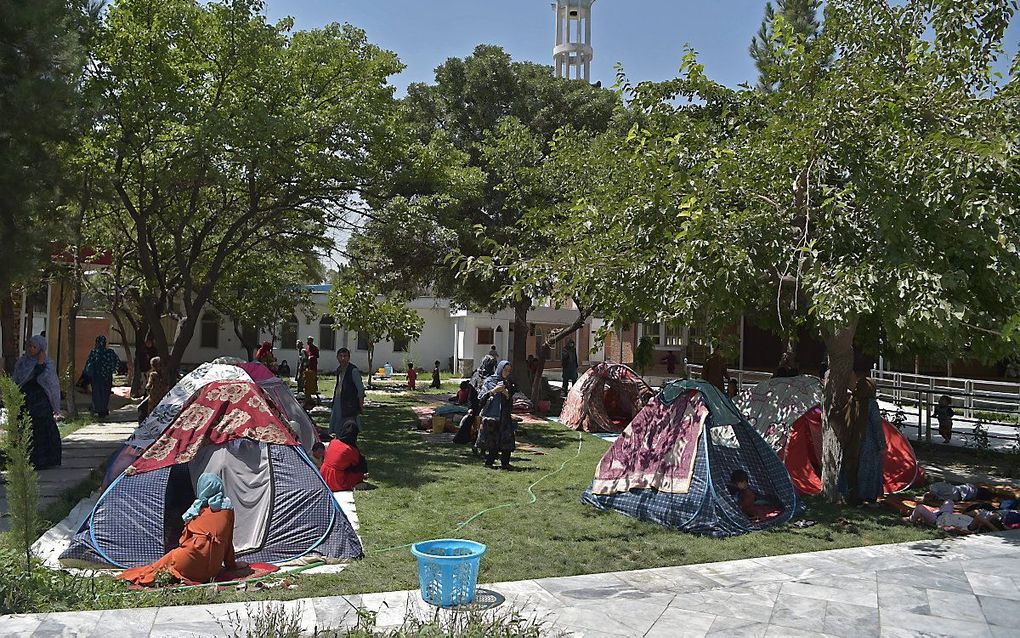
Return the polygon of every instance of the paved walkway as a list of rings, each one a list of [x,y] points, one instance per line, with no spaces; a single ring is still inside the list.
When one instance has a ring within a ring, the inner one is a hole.
[[[1020,610],[1020,531],[963,538],[839,550],[679,567],[482,585],[476,602],[484,609],[517,610],[525,617],[545,622],[546,633],[591,637],[622,636],[892,636],[1015,636]],[[436,610],[423,603],[415,590],[299,600],[13,616],[0,617],[0,635],[44,637],[57,635],[167,637],[230,635],[250,621],[261,606],[281,606],[299,619],[305,631],[351,627],[357,622],[356,608],[377,612],[377,628],[395,628],[408,617],[433,618]]]
[[[40,510],[55,501],[66,491],[75,487],[87,478],[94,469],[100,467],[115,450],[129,437],[136,427],[137,410],[133,404],[110,412],[107,422],[88,425],[62,439],[62,464],[58,467],[39,471],[39,504]],[[0,485],[0,532],[9,529],[8,508],[6,498],[6,485]]]

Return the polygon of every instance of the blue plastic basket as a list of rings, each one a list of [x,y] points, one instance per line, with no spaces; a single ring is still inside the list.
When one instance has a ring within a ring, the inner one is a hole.
[[[486,552],[486,545],[474,541],[455,539],[440,539],[415,543],[410,550],[418,562],[419,583],[423,600],[435,606],[448,607],[470,603],[474,599],[481,556]]]

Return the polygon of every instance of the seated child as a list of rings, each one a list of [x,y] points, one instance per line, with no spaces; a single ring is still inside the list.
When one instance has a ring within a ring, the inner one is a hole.
[[[320,472],[328,487],[334,492],[354,489],[366,479],[368,471],[367,462],[357,446],[358,427],[355,420],[351,419],[343,423],[340,434],[326,446],[319,442],[314,445],[312,451],[313,458],[320,466]]]
[[[746,471],[741,469],[737,469],[732,472],[729,488],[731,492],[735,497],[742,512],[750,518],[755,518],[758,513],[755,507],[755,502],[759,496],[749,487],[749,477]]]

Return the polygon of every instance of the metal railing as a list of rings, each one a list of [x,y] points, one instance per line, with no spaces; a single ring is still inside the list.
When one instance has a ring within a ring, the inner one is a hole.
[[[966,437],[967,444],[977,447],[996,447],[991,441],[1010,442],[1005,447],[1020,450],[1020,384],[996,381],[919,375],[907,373],[873,370],[872,375],[876,382],[879,400],[895,405],[894,409],[883,409],[884,416],[901,429],[917,429],[917,441],[932,442],[932,427],[938,432],[938,423],[934,412],[942,395],[950,397],[955,414],[953,418],[953,436]],[[737,379],[740,389],[773,377],[771,373],[749,370],[730,369],[730,376]],[[701,376],[702,365],[688,364],[687,369],[689,377]]]

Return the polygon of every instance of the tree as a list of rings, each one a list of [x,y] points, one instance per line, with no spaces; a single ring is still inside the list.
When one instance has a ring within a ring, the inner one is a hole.
[[[369,386],[372,386],[374,347],[376,343],[386,340],[406,339],[415,342],[420,336],[425,322],[418,313],[406,306],[406,299],[382,294],[379,289],[350,271],[339,272],[330,293],[330,306],[335,319],[335,324],[347,330],[355,331],[366,336],[368,343]]]
[[[271,330],[293,310],[302,312],[307,316],[313,315],[314,307],[309,290],[300,284],[304,282],[322,281],[322,265],[315,259],[282,258],[274,253],[255,253],[250,255],[241,266],[225,275],[210,303],[220,314],[230,318],[235,334],[246,351],[248,360],[254,359],[254,351],[260,344],[249,339],[248,331]],[[284,344],[288,349],[294,344]]]
[[[0,245],[4,246],[4,258],[0,264],[0,327],[3,333],[4,368],[10,371],[20,346],[11,287],[22,278],[37,275],[56,230],[53,225],[61,181],[60,145],[75,136],[73,116],[79,96],[77,88],[85,58],[81,35],[88,27],[93,8],[90,3],[76,0],[41,0],[30,2],[2,0],[0,4],[0,162]]]
[[[481,44],[466,58],[451,58],[436,69],[435,84],[411,84],[402,105],[420,145],[462,159],[466,166],[456,173],[466,179],[450,180],[451,175],[425,173],[438,180],[411,182],[425,198],[425,205],[409,209],[407,196],[396,200],[398,211],[379,201],[379,207],[388,213],[369,223],[361,234],[359,248],[368,243],[377,247],[369,252],[390,270],[465,307],[495,312],[511,305],[515,314],[511,358],[520,388],[528,387],[526,360],[527,313],[542,291],[517,289],[510,296],[505,265],[533,248],[542,238],[518,223],[536,199],[555,196],[547,191],[539,170],[555,132],[566,125],[578,131],[605,131],[620,105],[616,94],[581,81],[554,78],[550,67],[527,62],[515,62],[499,47]],[[388,240],[407,235],[390,230],[394,227],[429,228],[430,232],[393,245]],[[475,268],[479,260],[496,260],[491,266],[504,274],[492,277],[490,267]],[[453,269],[445,255],[459,257]],[[439,149],[451,144],[453,151]]]
[[[763,21],[749,48],[750,55],[754,60],[759,73],[758,88],[765,91],[774,91],[777,80],[774,69],[777,53],[775,23],[778,16],[798,39],[806,46],[816,37],[820,27],[818,15],[822,0],[777,0],[778,12],[770,2],[766,2]]]
[[[576,287],[595,301],[595,310],[608,317],[653,316],[697,321],[718,336],[744,312],[772,307],[777,320],[795,320],[813,329],[827,345],[829,364],[823,400],[823,488],[834,501],[844,445],[856,425],[844,419],[856,351],[875,351],[880,340],[891,351],[923,348],[995,358],[1014,345],[1006,338],[1020,313],[1020,234],[1016,63],[1009,82],[999,87],[989,70],[1017,4],[1009,0],[918,0],[892,4],[883,0],[832,0],[823,29],[811,48],[804,48],[790,30],[780,30],[775,67],[778,80],[776,92],[725,88],[706,77],[693,52],[686,55],[678,79],[627,88],[632,107],[648,116],[625,137],[586,149],[564,146],[564,154],[586,153],[602,177],[555,228],[561,233],[557,254],[546,259],[550,270],[594,270],[606,256],[620,287],[601,279]],[[777,302],[793,290],[796,305]]]
[[[116,195],[108,210],[118,216],[107,228],[122,239],[129,250],[117,256],[139,280],[135,311],[151,331],[167,369],[176,370],[207,305],[230,294],[219,290],[234,272],[252,272],[251,263],[272,255],[281,260],[305,257],[328,246],[330,230],[346,223],[345,214],[380,177],[376,157],[387,152],[395,106],[386,78],[402,68],[394,55],[368,43],[362,31],[333,23],[319,30],[291,32],[291,20],[268,24],[260,0],[231,0],[222,2],[121,0],[108,9],[88,86],[100,94],[104,115],[89,133],[91,145],[107,152],[96,169]],[[176,319],[176,329],[170,334],[160,320],[167,315]]]

